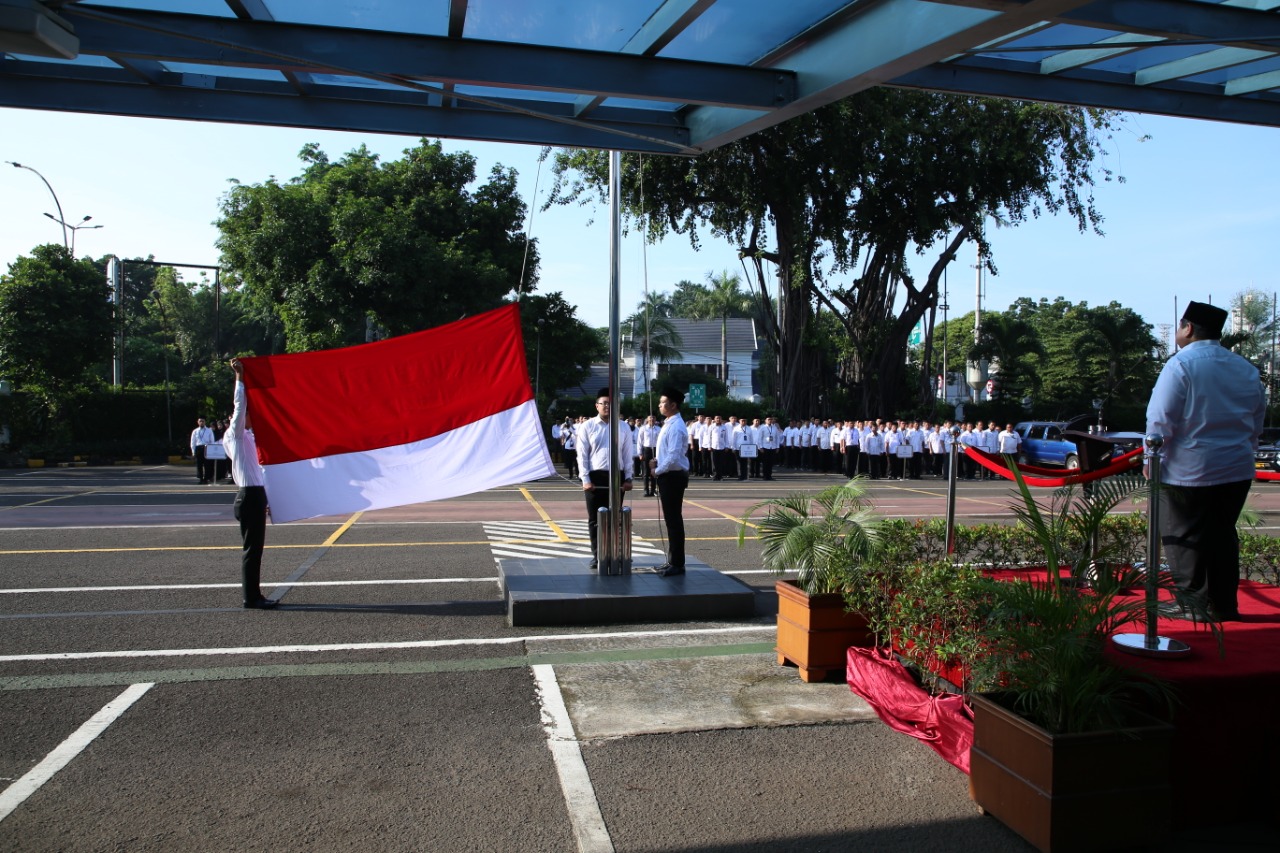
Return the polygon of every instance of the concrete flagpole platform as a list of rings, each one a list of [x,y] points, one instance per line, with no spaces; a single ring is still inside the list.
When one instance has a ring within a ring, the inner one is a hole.
[[[511,627],[684,621],[749,617],[755,614],[755,592],[746,583],[725,575],[698,560],[687,558],[685,575],[662,578],[651,571],[664,560],[661,555],[635,557],[630,575],[600,575],[591,569],[588,557],[545,559],[498,559],[499,584],[507,604],[507,622]]]

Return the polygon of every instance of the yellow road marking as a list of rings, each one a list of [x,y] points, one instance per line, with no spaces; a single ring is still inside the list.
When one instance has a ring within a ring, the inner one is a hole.
[[[921,489],[903,486],[886,486],[889,488],[906,492],[912,492],[927,495],[945,500],[946,496],[945,491],[941,494]],[[957,503],[961,500],[987,505],[998,506],[1004,508],[1008,508],[1008,504],[989,500],[963,496],[957,492]]]
[[[56,501],[64,500],[88,496],[99,492],[98,488],[80,493],[55,496],[33,502],[4,507],[0,508],[0,511],[22,508],[32,507]]]
[[[556,535],[561,542],[569,542],[570,539],[563,529],[551,519],[549,515],[539,503],[532,495],[528,489],[520,486],[519,491],[538,513],[542,519]]]
[[[328,547],[333,546],[342,535],[363,515],[363,510],[354,514],[319,547]]]
[[[700,508],[732,521],[743,524],[754,529],[758,529],[758,525],[744,521],[740,518],[725,513],[708,506],[687,499],[683,502],[692,506]]]

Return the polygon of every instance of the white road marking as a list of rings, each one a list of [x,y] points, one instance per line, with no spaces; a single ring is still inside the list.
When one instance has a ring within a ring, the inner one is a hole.
[[[0,663],[64,660],[188,657],[312,653],[376,650],[419,649],[472,646],[512,645],[533,642],[612,639],[623,639],[677,636],[707,636],[776,630],[772,624],[700,629],[533,635],[509,637],[467,638],[440,640],[271,646],[141,650],[121,650],[0,655]]]
[[[580,853],[613,853],[614,847],[603,819],[590,777],[582,757],[580,745],[574,734],[572,726],[553,667],[549,665],[536,665],[532,667],[541,707],[543,726],[559,779],[576,841]]]
[[[53,750],[38,764],[0,794],[0,822],[4,819],[82,751],[113,722],[118,718],[155,684],[153,683],[133,684],[110,702]]]

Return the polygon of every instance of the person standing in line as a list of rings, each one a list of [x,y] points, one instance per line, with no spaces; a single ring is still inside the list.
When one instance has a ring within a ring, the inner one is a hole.
[[[756,447],[756,455],[750,458],[749,476],[754,479],[760,479],[763,456],[762,437],[763,427],[759,418],[755,418],[750,426],[746,427],[747,441]]]
[[[685,531],[682,513],[683,498],[688,486],[689,470],[685,450],[688,443],[687,431],[680,411],[683,401],[683,394],[669,388],[660,398],[659,409],[664,418],[657,440],[656,457],[649,462],[656,480],[659,500],[667,531],[669,554],[668,561],[654,572],[663,577],[683,575],[686,569],[685,546]]]
[[[862,421],[847,421],[842,441],[846,460],[845,477],[850,478],[856,477],[858,470],[858,458],[860,454],[861,429]]]
[[[577,478],[579,475],[577,459],[577,427],[567,420],[561,431],[561,441],[568,478]]]
[[[640,447],[645,490],[644,497],[656,497],[656,484],[652,472],[652,467],[649,463],[655,458],[657,440],[660,430],[659,426],[655,422],[654,416],[649,415],[639,429]]]
[[[591,570],[598,570],[598,510],[609,505],[610,440],[611,401],[607,389],[601,389],[596,402],[597,416],[588,420],[579,427],[577,438],[581,477],[588,516],[588,528],[592,555],[590,563]],[[622,474],[622,492],[632,490],[632,432],[626,423],[618,423],[618,452],[613,455],[613,469]]]
[[[870,427],[870,431],[862,440],[861,446],[862,456],[866,458],[869,476],[873,480],[881,479],[885,455],[885,442],[883,436],[879,433],[878,425],[873,423]]]
[[[203,417],[197,419],[197,427],[191,432],[190,446],[195,464],[198,484],[207,484],[210,480],[209,469],[213,467],[206,458],[206,446],[214,442],[214,435],[212,429],[207,426]]]
[[[1228,312],[1209,303],[1189,302],[1174,338],[1179,350],[1164,365],[1152,392],[1146,415],[1146,433],[1162,435],[1162,483],[1159,494],[1160,534],[1179,600],[1160,604],[1161,616],[1182,618],[1206,611],[1211,618],[1222,621],[1238,621],[1239,539],[1236,526],[1255,475],[1255,454],[1264,422],[1266,400],[1258,369],[1245,359],[1221,346],[1220,337]]]
[[[760,446],[762,459],[763,481],[773,481],[773,467],[780,447],[781,433],[773,417],[767,417],[765,423],[760,432]]]
[[[265,487],[264,473],[259,461],[248,409],[242,362],[238,359],[231,359],[231,365],[236,377],[233,400],[233,415],[223,440],[235,481],[239,486],[233,506],[234,517],[238,520],[242,539],[242,575],[243,607],[247,609],[274,609],[280,602],[262,596],[260,587],[261,561],[265,546],[265,533],[269,507]]]
[[[998,434],[998,445],[999,453],[1016,456],[1020,447],[1021,439],[1019,435],[1014,429],[1012,424],[1006,424],[1005,429]]]
[[[717,481],[722,480],[728,468],[728,461],[725,457],[728,437],[726,427],[721,416],[717,415],[713,419],[708,432],[708,446],[710,450],[711,469],[713,473],[712,480]]]
[[[732,455],[735,460],[738,473],[737,480],[744,481],[748,479],[749,466],[750,458],[742,455],[742,448],[750,442],[748,435],[748,428],[744,419],[735,421],[731,418],[732,424],[729,445]]]

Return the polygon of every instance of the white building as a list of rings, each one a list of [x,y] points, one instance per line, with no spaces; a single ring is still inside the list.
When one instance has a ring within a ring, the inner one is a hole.
[[[623,376],[629,371],[633,378],[632,393],[638,395],[646,392],[646,374],[650,389],[659,390],[669,366],[679,365],[696,369],[727,382],[729,398],[750,400],[754,393],[753,377],[759,361],[759,350],[754,321],[748,318],[729,318],[725,330],[727,349],[727,378],[722,376],[722,324],[720,320],[673,319],[668,320],[680,339],[679,355],[660,363],[642,357],[644,346],[637,348],[630,334],[624,335],[622,360]]]

